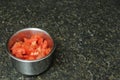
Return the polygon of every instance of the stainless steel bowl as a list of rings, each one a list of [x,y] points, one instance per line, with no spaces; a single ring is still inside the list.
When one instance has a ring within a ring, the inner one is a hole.
[[[33,75],[37,75],[43,72],[49,68],[53,58],[52,55],[55,48],[55,44],[51,36],[45,31],[41,29],[37,28],[24,28],[26,29],[22,29],[18,31],[10,37],[10,38],[7,43],[7,50],[10,57],[13,65],[17,71],[25,75],[29,75],[29,76]],[[11,48],[13,44],[17,41],[23,40],[23,37],[29,37],[34,34],[38,34],[38,33],[44,38],[48,41],[48,44],[51,48],[52,46],[52,49],[50,53],[45,57],[40,59],[34,60],[24,60],[17,58],[11,54],[10,48]]]

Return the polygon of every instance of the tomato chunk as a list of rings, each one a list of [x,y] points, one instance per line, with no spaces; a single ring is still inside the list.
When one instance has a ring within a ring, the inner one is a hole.
[[[42,58],[46,56],[50,53],[51,49],[48,44],[47,40],[43,38],[38,34],[35,34],[33,35],[29,38],[23,38],[23,41],[21,41],[15,42],[11,48],[11,51],[14,56],[21,59],[30,60],[34,60]]]

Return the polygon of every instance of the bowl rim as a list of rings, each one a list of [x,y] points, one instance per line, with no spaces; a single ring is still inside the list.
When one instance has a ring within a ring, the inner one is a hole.
[[[21,29],[12,34],[8,39],[6,45],[8,55],[12,58],[18,61],[25,62],[36,62],[41,61],[51,56],[53,53],[56,47],[55,43],[53,39],[50,34],[46,31],[40,28],[24,28],[22,29]],[[51,38],[53,42],[53,46],[49,54],[46,56],[42,58],[33,60],[26,60],[18,58],[12,55],[9,49],[8,48],[8,44],[10,39],[17,34],[22,31],[26,31],[24,30],[32,30],[39,31],[43,32]]]

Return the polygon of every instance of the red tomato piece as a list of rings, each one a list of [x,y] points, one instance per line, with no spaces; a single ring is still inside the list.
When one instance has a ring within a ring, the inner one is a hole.
[[[43,38],[38,34],[35,34],[33,35],[29,38],[23,38],[24,40],[23,41],[19,41],[15,43],[14,44],[11,49],[13,55],[14,55],[18,58],[28,60],[32,60],[39,59],[44,57],[50,53],[51,49],[48,45],[48,44],[47,40]]]
[[[12,53],[15,54],[19,53],[24,54],[25,54],[25,50],[22,48],[13,48]]]
[[[51,49],[49,48],[47,48],[46,51],[46,53],[44,54],[48,55],[50,53]]]
[[[45,57],[45,54],[43,53],[39,53],[41,54],[37,54],[39,55],[35,58],[38,59]]]
[[[43,48],[47,48],[48,44],[46,40],[44,40],[42,47]]]
[[[23,56],[21,53],[17,53],[17,54],[14,55],[18,58],[21,58],[22,60]]]
[[[11,50],[22,46],[22,42],[21,41],[19,42],[14,43],[14,44],[11,49]]]
[[[44,39],[43,38],[39,38],[38,41],[38,45],[41,45],[42,46]]]
[[[33,56],[30,56],[25,59],[29,60],[33,60],[37,59]]]

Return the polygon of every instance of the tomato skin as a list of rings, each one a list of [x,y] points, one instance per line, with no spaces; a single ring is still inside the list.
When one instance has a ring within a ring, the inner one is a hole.
[[[47,48],[48,43],[47,42],[45,39],[42,46],[42,48],[46,49],[44,48]]]
[[[44,54],[48,55],[50,53],[51,49],[52,48],[47,48],[45,51],[47,52]]]
[[[39,38],[38,41],[38,45],[42,45],[44,40],[43,38]]]
[[[21,54],[25,54],[25,49],[21,48],[16,48],[12,50],[12,53],[15,54],[20,53]]]
[[[36,59],[35,56],[29,56],[29,57],[25,59],[29,60],[35,60]]]
[[[29,38],[22,38],[25,40],[21,41],[15,42],[11,49],[12,54],[16,57],[21,59],[28,60],[34,60],[42,58],[46,56],[50,53],[51,49],[52,48],[48,47],[48,43],[46,39],[42,38],[40,35],[36,34],[34,35],[33,35]]]
[[[39,55],[35,58],[38,59],[45,57],[45,54],[43,53],[39,54],[37,54]]]
[[[12,50],[16,48],[18,48],[22,46],[22,42],[21,41],[19,42],[14,43],[14,44],[11,49]]]
[[[22,60],[23,56],[21,53],[17,53],[17,54],[14,55],[18,58],[21,58]]]

